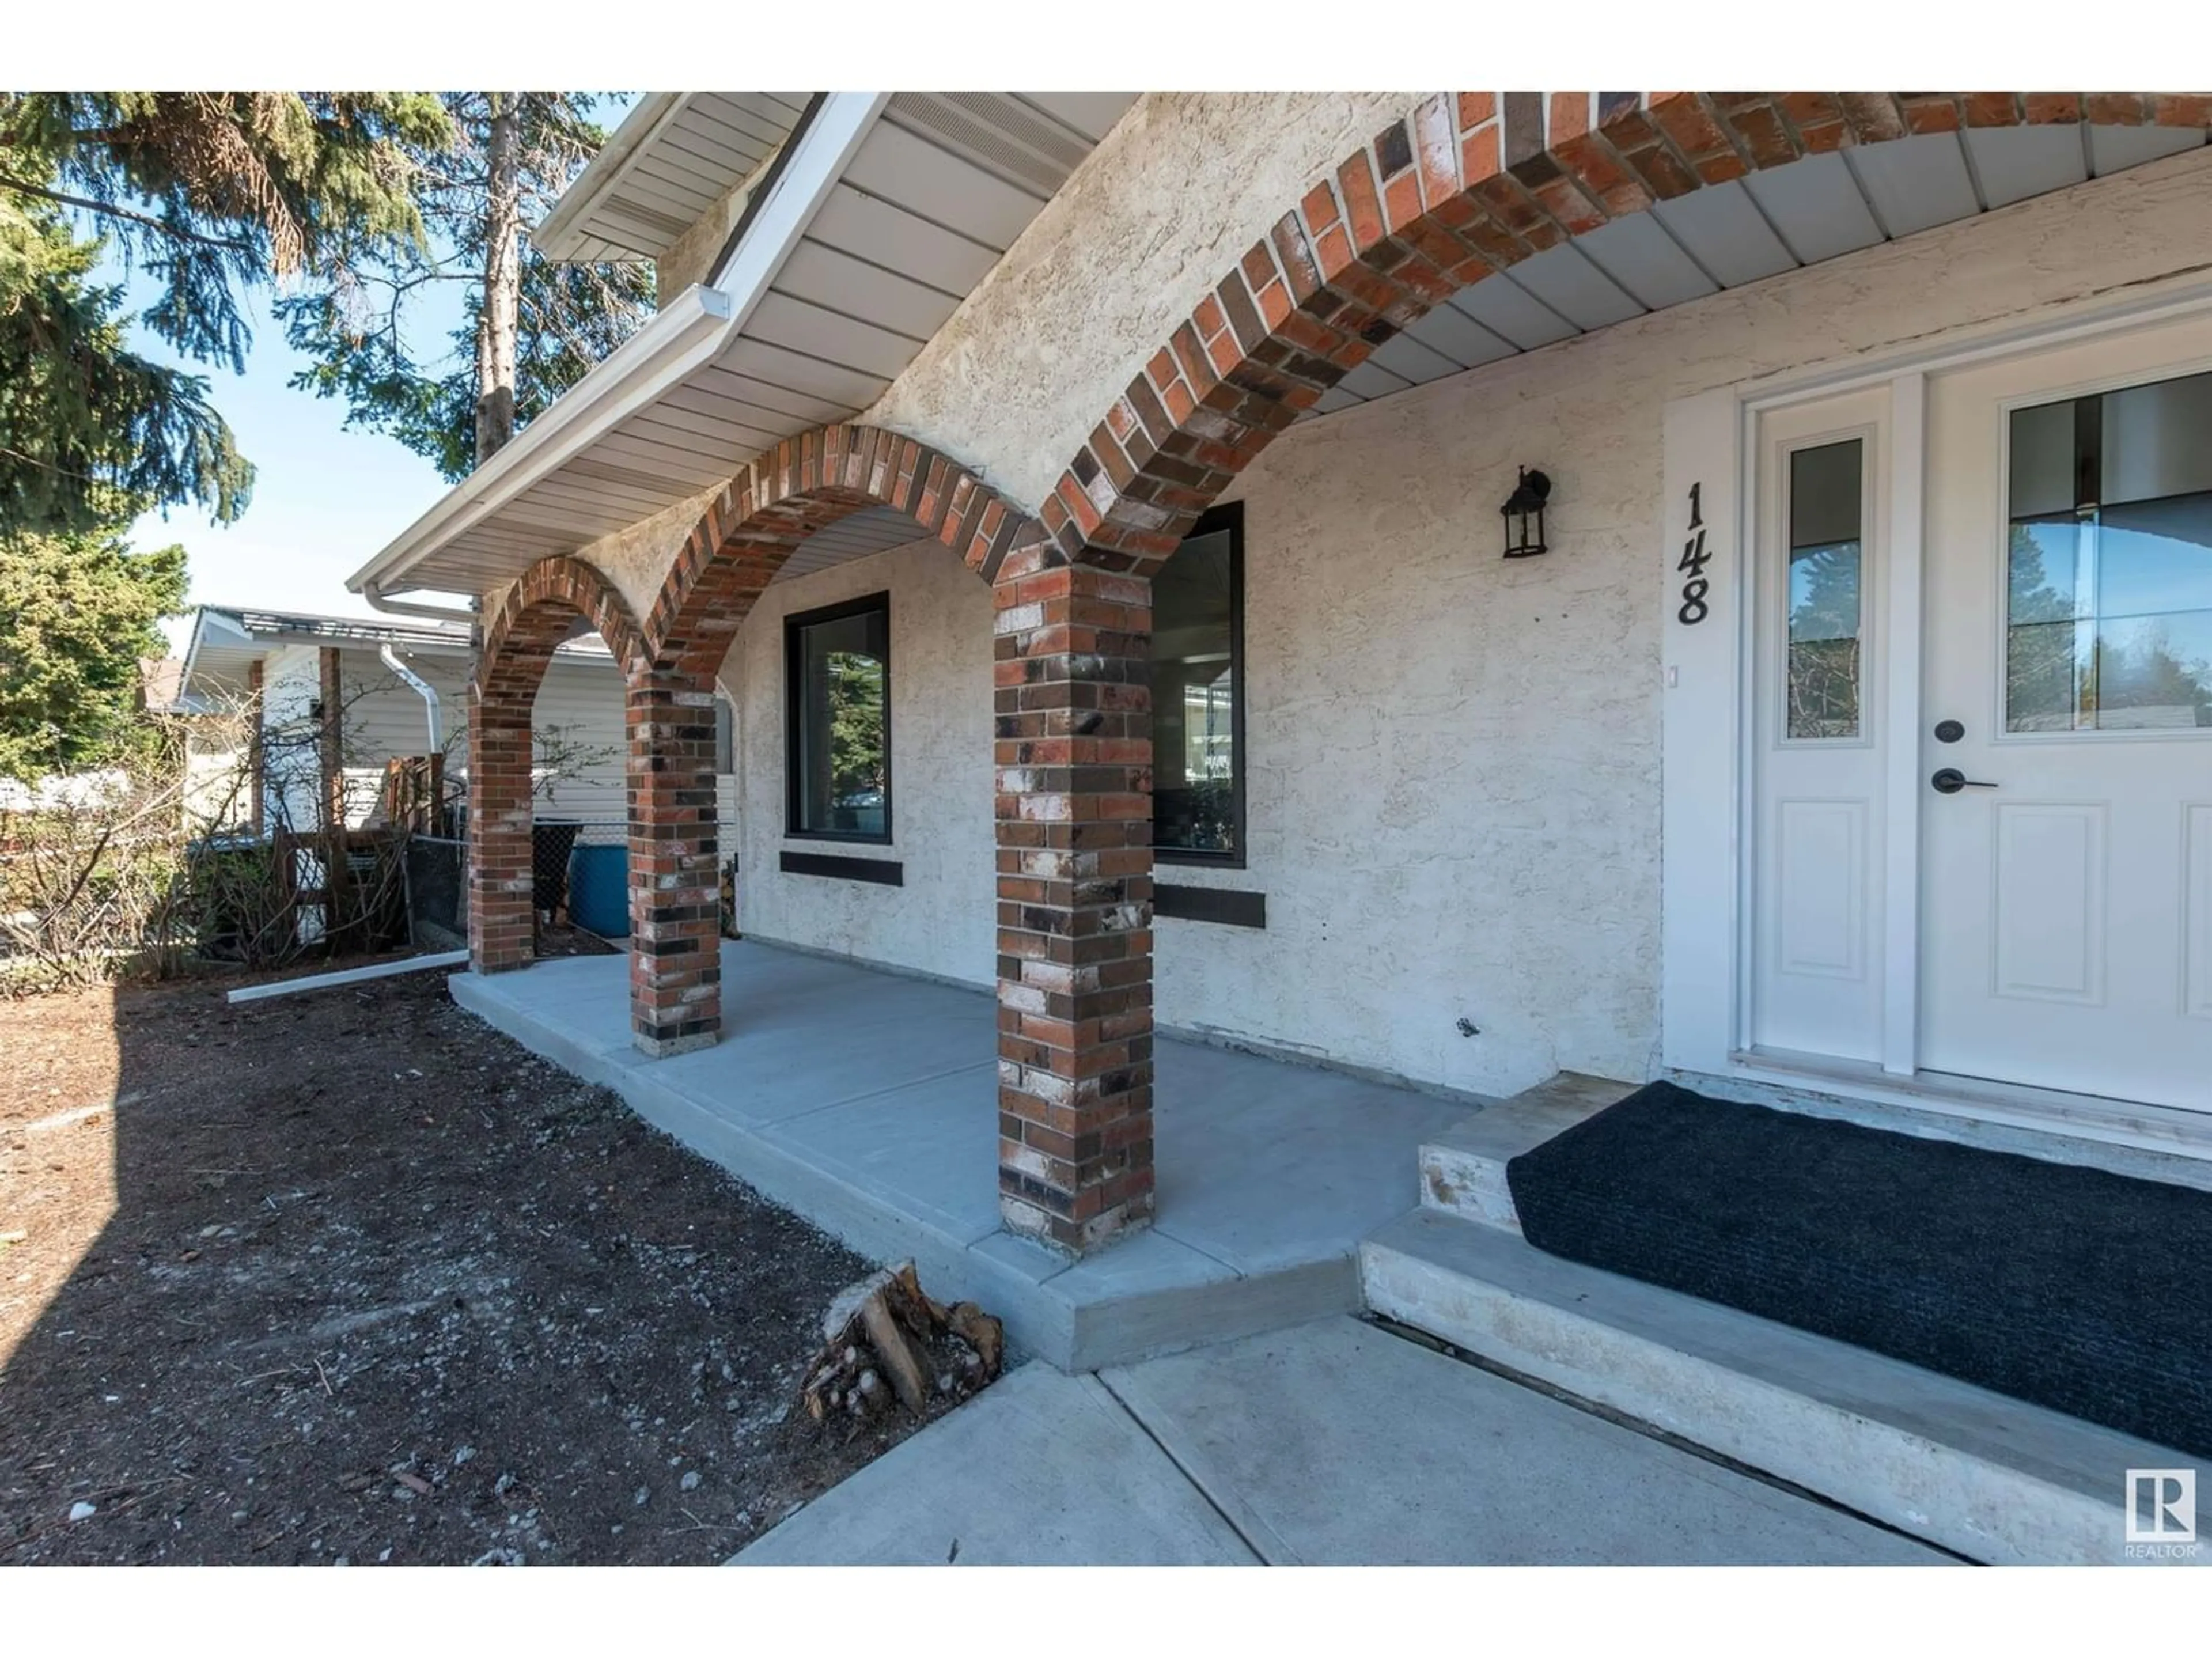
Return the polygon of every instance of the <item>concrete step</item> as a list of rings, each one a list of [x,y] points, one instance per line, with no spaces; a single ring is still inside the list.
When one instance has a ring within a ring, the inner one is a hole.
[[[2128,1470],[2188,1468],[2193,1460],[2180,1453],[1808,1333],[1542,1254],[1515,1234],[1428,1207],[1413,1210],[1363,1243],[1362,1278],[1368,1307],[1498,1365],[1691,1442],[1976,1560],[2003,1565],[2124,1562]]]
[[[1571,1073],[1559,1073],[1543,1084],[1470,1115],[1422,1146],[1419,1154],[1421,1204],[1480,1224],[1518,1233],[1521,1229],[1506,1182],[1506,1161],[1534,1148],[1633,1091],[1637,1085]]]

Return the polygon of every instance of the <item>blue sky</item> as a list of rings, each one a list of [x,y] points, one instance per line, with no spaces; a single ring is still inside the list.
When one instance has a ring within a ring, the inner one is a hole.
[[[190,507],[144,515],[132,526],[132,544],[146,549],[179,542],[189,550],[190,603],[254,606],[347,616],[374,616],[367,603],[345,589],[344,580],[438,500],[447,488],[431,463],[389,438],[345,427],[346,404],[287,386],[305,359],[287,346],[263,294],[250,303],[254,339],[243,376],[218,365],[182,364],[209,380],[210,400],[234,428],[240,449],[258,469],[252,503],[236,523],[222,527]],[[461,312],[458,285],[437,285],[411,331],[419,352],[445,352]],[[164,363],[181,361],[157,339],[133,323],[133,348]],[[611,132],[635,99],[629,94],[602,100],[594,117]],[[142,309],[155,290],[143,277],[130,283],[134,308]],[[180,649],[190,630],[189,617],[167,624],[174,647]],[[110,265],[110,280],[127,280],[120,268]]]
[[[209,379],[210,399],[234,429],[240,449],[258,467],[252,501],[242,516],[229,526],[215,525],[190,506],[142,516],[132,527],[132,544],[144,548],[180,542],[189,550],[190,602],[362,616],[375,614],[344,586],[344,579],[434,502],[447,489],[432,464],[391,439],[344,428],[345,404],[289,388],[286,381],[304,360],[288,348],[261,295],[253,306],[254,341],[243,376],[220,367],[189,365]],[[137,349],[168,362],[179,360],[144,331],[133,328]],[[173,641],[180,645],[190,623],[188,618],[168,624]]]

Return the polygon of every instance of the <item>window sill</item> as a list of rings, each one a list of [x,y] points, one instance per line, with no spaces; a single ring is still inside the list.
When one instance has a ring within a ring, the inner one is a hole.
[[[903,886],[903,865],[899,860],[785,850],[780,854],[779,868],[784,873],[845,879],[888,886]]]
[[[1155,918],[1198,921],[1264,930],[1266,927],[1266,895],[1261,892],[1161,883],[1155,881],[1153,903]]]

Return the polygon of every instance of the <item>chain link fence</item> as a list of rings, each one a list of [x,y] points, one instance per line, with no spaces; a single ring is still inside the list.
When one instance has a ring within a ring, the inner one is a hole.
[[[629,931],[628,883],[628,826],[624,821],[539,817],[532,825],[532,901],[540,955],[593,953],[622,948]],[[464,825],[457,823],[453,836],[411,835],[405,842],[406,913],[416,945],[424,949],[465,949],[467,937],[468,853]],[[716,861],[723,933],[735,939],[737,860],[733,853]]]

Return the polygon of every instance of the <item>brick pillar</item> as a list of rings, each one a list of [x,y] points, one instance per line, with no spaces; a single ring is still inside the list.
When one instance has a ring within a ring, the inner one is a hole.
[[[995,707],[1000,1208],[1009,1228],[1080,1253],[1149,1222],[1152,1212],[1152,817],[1149,579],[1047,562],[1059,555],[1042,549],[1010,555],[995,586]]]
[[[641,1051],[659,1057],[711,1045],[720,1027],[718,847],[713,682],[676,669],[639,669],[628,678],[627,711],[632,936],[629,943],[633,1040]]]
[[[532,717],[536,681],[521,689],[494,680],[495,689],[478,690],[470,699],[468,734],[469,940],[472,968],[489,973],[526,965],[534,959],[532,765]]]

